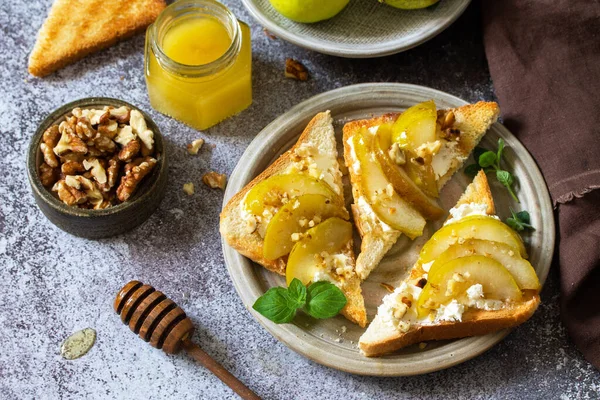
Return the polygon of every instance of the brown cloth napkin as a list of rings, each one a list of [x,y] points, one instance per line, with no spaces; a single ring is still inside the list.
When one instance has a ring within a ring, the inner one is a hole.
[[[506,126],[523,142],[534,157],[544,175],[556,209],[557,235],[557,252],[555,260],[560,269],[562,317],[574,342],[590,362],[600,369],[600,2],[586,0],[482,0],[484,43],[491,74]]]

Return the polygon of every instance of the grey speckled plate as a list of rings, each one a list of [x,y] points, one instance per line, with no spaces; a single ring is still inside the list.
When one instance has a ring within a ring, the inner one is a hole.
[[[276,36],[299,46],[322,53],[349,58],[364,58],[384,56],[401,52],[414,47],[432,38],[444,30],[460,16],[471,0],[443,0],[432,8],[417,10],[400,10],[374,0],[352,0],[344,10],[331,19],[313,24],[296,23],[282,16],[270,5],[269,0],[242,0],[244,5],[258,22]]]
[[[223,250],[228,270],[238,293],[246,307],[269,332],[293,350],[321,364],[352,373],[368,375],[393,376],[421,374],[449,367],[479,355],[503,339],[510,332],[506,330],[494,334],[451,341],[430,342],[425,349],[412,346],[388,356],[377,358],[366,358],[359,353],[356,342],[364,330],[340,316],[327,320],[313,320],[300,312],[293,324],[276,325],[253,311],[252,306],[256,299],[272,286],[285,286],[285,279],[255,264],[223,243]],[[381,84],[375,83],[349,86],[321,94],[299,104],[275,120],[258,134],[243,155],[231,176],[225,193],[224,204],[253,178],[266,168],[278,155],[292,146],[308,122],[316,113],[330,109],[334,118],[339,147],[341,145],[341,128],[345,122],[384,113],[403,110],[419,102],[434,99],[439,109],[466,104],[463,100],[442,92],[419,86],[403,84]],[[509,207],[529,210],[536,230],[524,237],[530,260],[543,284],[547,276],[553,253],[555,237],[553,214],[549,195],[543,178],[534,161],[522,144],[501,124],[495,123],[482,141],[482,147],[495,148],[499,136],[506,141],[505,159],[509,169],[518,177],[519,186],[517,192],[522,204],[515,204],[504,188],[492,182],[492,190],[499,215],[503,220],[509,213]],[[423,236],[412,242],[403,236],[387,255],[379,266],[362,285],[369,321],[373,318],[385,292],[380,283],[384,282],[396,286],[405,276],[417,257],[417,249],[442,225],[439,221],[427,225]],[[441,192],[441,202],[445,210],[450,209],[470,181],[462,172],[458,172]],[[349,203],[352,197],[346,187],[346,199]]]

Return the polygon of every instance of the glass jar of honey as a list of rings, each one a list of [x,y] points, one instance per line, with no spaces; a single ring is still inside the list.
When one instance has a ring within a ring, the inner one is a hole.
[[[145,49],[145,74],[150,102],[154,109],[200,130],[213,126],[226,118],[242,111],[252,103],[251,60],[251,46],[250,29],[246,24],[239,22],[227,7],[214,0],[179,0],[167,7],[147,30]]]

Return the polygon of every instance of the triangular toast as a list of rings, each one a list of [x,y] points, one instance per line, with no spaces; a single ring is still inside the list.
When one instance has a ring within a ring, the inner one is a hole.
[[[480,307],[465,307],[460,320],[439,320],[426,317],[414,320],[414,314],[421,287],[423,287],[428,277],[423,265],[418,260],[408,278],[392,293],[385,296],[376,316],[358,342],[362,353],[367,356],[375,356],[382,355],[413,344],[431,340],[452,339],[491,333],[499,330],[516,326],[526,321],[535,311],[540,301],[538,290],[528,289],[522,291],[522,300],[512,303],[507,301],[501,309],[487,310]],[[454,211],[463,205],[474,203],[488,206],[484,213],[494,215],[494,205],[485,174],[481,170],[454,207]],[[407,312],[396,321],[392,311],[400,302],[408,307],[400,306]]]
[[[338,197],[339,204],[344,204],[343,197],[342,175],[337,158],[337,150],[332,118],[329,111],[317,114],[309,123],[294,146],[283,154],[259,175],[232,197],[222,211],[220,219],[220,231],[227,244],[245,256],[268,269],[281,275],[285,275],[288,255],[274,260],[268,260],[263,255],[264,235],[260,232],[269,221],[249,214],[244,202],[249,191],[256,185],[275,175],[290,173],[309,174],[316,176],[330,186]],[[333,274],[331,277],[344,293],[348,301],[341,314],[362,327],[366,326],[366,312],[359,279],[354,272],[355,258],[351,239],[341,251],[352,272],[343,277]],[[343,207],[342,218],[349,219],[348,211]],[[258,228],[254,227],[258,219]],[[252,228],[248,229],[249,220]]]
[[[364,196],[360,184],[362,177],[360,173],[360,168],[355,168],[358,162],[355,158],[355,154],[349,142],[356,133],[365,129],[373,129],[385,123],[390,123],[396,120],[400,114],[387,114],[382,116],[366,120],[358,120],[347,123],[343,129],[344,153],[346,164],[349,170],[354,200],[352,208],[355,223],[362,238],[361,251],[357,258],[356,270],[362,280],[366,279],[371,272],[395,243],[402,233],[394,229],[381,228],[384,224],[374,213],[361,210],[359,199]],[[444,146],[433,159],[435,163],[438,159],[446,160],[445,164],[441,169],[441,175],[436,177],[438,189],[442,188],[446,183],[461,166],[489,128],[497,119],[499,115],[499,108],[496,102],[478,102],[478,103],[445,110],[438,111],[438,119],[444,120],[445,116],[451,113],[455,116],[451,125],[452,131],[460,132],[455,140],[457,144],[448,151]],[[419,199],[418,195],[409,196],[410,193],[400,194],[403,200],[410,202],[415,209],[419,209],[422,213],[435,205],[434,200],[423,198]]]
[[[89,54],[110,46],[120,40],[131,36],[142,31],[151,24],[166,6],[165,0],[55,0],[48,16],[41,28],[29,59],[29,73],[41,77],[49,74],[84,57]]]

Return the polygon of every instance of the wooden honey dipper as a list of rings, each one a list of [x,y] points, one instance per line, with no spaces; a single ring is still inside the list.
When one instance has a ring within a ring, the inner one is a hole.
[[[199,347],[190,340],[194,331],[194,326],[183,310],[161,292],[156,290],[151,286],[138,281],[130,281],[117,294],[114,304],[114,309],[120,316],[123,323],[127,324],[132,331],[154,347],[162,350],[169,354],[175,354],[183,347],[191,356],[214,374],[227,385],[243,399],[260,400],[260,398],[233,375]]]

